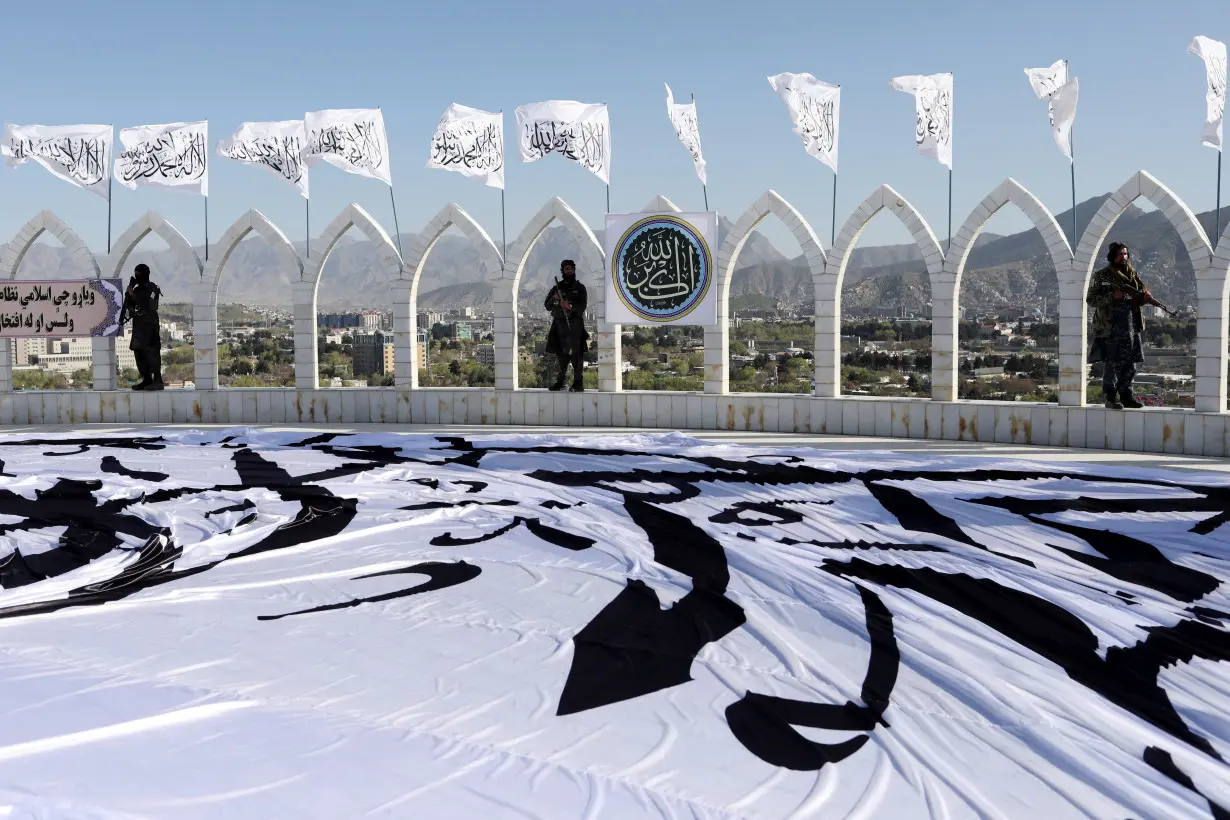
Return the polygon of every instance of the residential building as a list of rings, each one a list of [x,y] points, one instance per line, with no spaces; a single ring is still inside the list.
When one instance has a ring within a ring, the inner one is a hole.
[[[428,331],[436,324],[442,323],[444,319],[444,315],[442,312],[430,311],[419,312],[416,317],[416,324],[419,332]]]
[[[383,313],[367,311],[360,314],[361,323],[360,325],[363,330],[373,331],[382,329],[383,319]]]
[[[330,328],[344,328],[359,327],[363,326],[363,317],[361,314],[349,313],[319,313],[317,317],[317,322],[319,326]]]
[[[487,366],[494,366],[495,362],[495,353],[493,344],[480,344],[476,346],[475,355],[475,359],[481,364]]]
[[[393,334],[377,330],[369,333],[355,333],[353,339],[353,369],[355,377],[375,374],[388,374],[394,372],[394,355]]]

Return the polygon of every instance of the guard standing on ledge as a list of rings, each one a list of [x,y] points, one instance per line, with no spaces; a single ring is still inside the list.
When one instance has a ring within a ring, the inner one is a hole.
[[[128,318],[132,320],[130,348],[133,352],[141,381],[133,386],[133,390],[164,390],[161,372],[160,333],[158,310],[161,291],[150,279],[150,268],[144,263],[135,266],[134,274],[126,290],[121,322]]]
[[[558,378],[550,390],[563,391],[568,364],[572,363],[573,373],[572,392],[582,392],[584,360],[588,337],[583,321],[587,303],[586,287],[577,281],[575,263],[567,259],[561,262],[562,281],[557,281],[546,297],[545,306],[552,314],[553,320],[546,342],[546,352],[557,357],[559,368]]]
[[[1093,273],[1086,300],[1094,310],[1092,321],[1092,341],[1089,362],[1103,362],[1103,395],[1105,407],[1109,409],[1139,408],[1143,406],[1132,394],[1131,386],[1136,373],[1136,365],[1144,361],[1142,338],[1143,327],[1142,304],[1157,304],[1130,261],[1130,252],[1126,245],[1113,241],[1108,248],[1108,265]]]

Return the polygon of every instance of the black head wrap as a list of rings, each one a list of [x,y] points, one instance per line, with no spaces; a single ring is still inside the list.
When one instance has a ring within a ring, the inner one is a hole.
[[[1109,262],[1114,263],[1117,255],[1120,250],[1127,250],[1127,246],[1125,244],[1118,242],[1112,242],[1109,246],[1107,257]]]
[[[135,266],[134,271],[134,275],[137,281],[143,283],[149,281],[151,272],[147,264],[142,263]]]
[[[570,266],[574,269],[574,273],[575,271],[576,265],[574,261],[570,259],[566,259],[561,262],[560,267],[561,273],[563,272],[565,267]]]

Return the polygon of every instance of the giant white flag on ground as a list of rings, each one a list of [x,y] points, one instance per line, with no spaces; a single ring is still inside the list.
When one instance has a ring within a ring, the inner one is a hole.
[[[304,198],[309,198],[309,173],[303,158],[307,140],[303,120],[271,122],[244,122],[229,139],[218,141],[217,152],[220,156],[262,168],[297,189]]]
[[[207,121],[150,125],[120,129],[119,136],[122,150],[116,159],[114,177],[118,183],[128,188],[151,187],[182,189],[187,192],[208,196],[208,170]]]
[[[1038,98],[1048,100],[1048,113],[1053,135],[1057,145],[1070,162],[1073,158],[1071,133],[1075,118],[1079,92],[1078,78],[1069,79],[1067,61],[1061,60],[1048,67],[1042,68],[1024,69],[1031,86]]]
[[[489,187],[504,188],[504,140],[502,112],[494,113],[452,103],[442,116],[432,137],[427,168],[440,168],[481,180]]]
[[[691,213],[651,213],[607,214],[605,225],[605,254],[608,261],[607,322],[618,324],[681,324],[711,326],[716,325],[718,289],[716,285],[717,213],[711,211]]]
[[[1188,51],[1202,58],[1206,67],[1207,86],[1206,99],[1207,108],[1205,125],[1202,135],[1203,144],[1221,151],[1222,147],[1224,113],[1227,99],[1227,48],[1225,43],[1202,36],[1197,36],[1190,42]]]
[[[5,123],[0,151],[9,167],[16,167],[32,159],[54,175],[105,199],[109,198],[108,182],[113,140],[113,127],[109,125],[73,125],[69,126],[17,125]]]
[[[381,109],[334,109],[306,113],[304,121],[307,142],[305,157],[308,166],[312,167],[323,161],[349,173],[380,180],[392,187],[391,168],[386,132]]]
[[[891,82],[893,88],[914,95],[916,103],[916,147],[920,154],[935,158],[948,168],[952,170],[953,88],[953,76],[950,72],[931,75],[910,75],[893,78]]]
[[[770,85],[786,104],[796,133],[802,136],[805,149],[808,153],[826,164],[836,173],[838,169],[838,142],[840,111],[840,87],[823,82],[808,73],[792,73],[786,72],[767,78]]]
[[[611,148],[609,114],[606,104],[587,104],[575,101],[552,100],[522,105],[516,108],[519,154],[522,162],[533,162],[553,152],[575,161],[609,184]]]
[[[675,104],[671,87],[666,83],[666,99],[668,116],[682,145],[687,149],[693,160],[696,172],[702,184],[707,184],[706,162],[703,158],[695,103]]]
[[[951,455],[942,451],[844,452],[758,440],[751,445],[705,442],[676,432],[548,435],[496,430],[483,435],[235,429],[6,432],[0,438],[1,703],[0,808],[8,818],[187,820],[356,817],[601,818],[1001,817],[1214,819],[1230,804],[1229,648],[1230,534],[1225,523],[1226,473]],[[727,403],[717,422],[753,426],[754,402]],[[687,415],[666,395],[658,399],[657,425]],[[617,402],[615,420],[641,425],[641,407]]]

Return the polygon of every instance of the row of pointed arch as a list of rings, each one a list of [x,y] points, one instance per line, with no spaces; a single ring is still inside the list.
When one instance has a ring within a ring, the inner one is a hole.
[[[1059,278],[1061,404],[1084,404],[1085,322],[1084,292],[1099,250],[1116,221],[1132,202],[1143,197],[1159,209],[1180,235],[1196,273],[1199,304],[1197,409],[1221,410],[1225,394],[1227,315],[1230,311],[1230,224],[1216,243],[1211,241],[1190,208],[1152,175],[1139,170],[1102,204],[1073,248],[1051,211],[1011,177],[992,190],[964,220],[946,252],[919,211],[889,185],[881,185],[852,212],[828,252],[800,213],[774,191],[767,191],[743,212],[721,244],[718,259],[719,325],[706,330],[706,392],[727,392],[729,374],[726,313],[732,276],[746,241],[762,220],[774,215],[790,230],[802,249],[811,274],[815,296],[817,395],[839,395],[840,288],[853,250],[868,223],[882,211],[889,211],[906,227],[921,252],[933,293],[933,399],[956,399],[956,321],[960,281],[976,239],[991,218],[1009,204],[1017,207],[1041,233]],[[205,263],[179,231],[155,212],[146,213],[121,235],[113,253],[100,262],[71,228],[47,210],[37,215],[0,251],[0,279],[13,279],[28,250],[44,231],[53,235],[97,276],[120,277],[135,246],[151,232],[159,236],[200,274],[197,300],[198,389],[216,386],[216,297],[221,276],[237,244],[253,232],[270,243],[288,272],[294,291],[297,385],[316,386],[315,318],[317,289],[324,266],[342,235],[355,228],[376,246],[385,275],[397,283],[394,307],[398,386],[417,387],[413,350],[419,273],[445,230],[457,226],[479,249],[495,278],[497,388],[517,388],[517,296],[527,258],[546,230],[557,222],[580,244],[579,273],[592,284],[595,315],[605,316],[605,268],[602,248],[590,227],[559,197],[550,199],[529,221],[504,257],[484,229],[458,205],[449,203],[422,229],[403,260],[394,241],[379,223],[357,204],[347,205],[312,243],[313,253],[304,259],[284,233],[259,211],[249,210],[225,231]],[[599,389],[619,390],[619,328],[598,322]],[[679,210],[671,201],[659,195],[646,204],[644,211]]]

